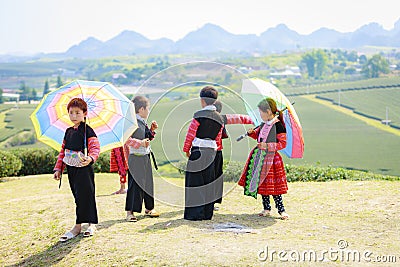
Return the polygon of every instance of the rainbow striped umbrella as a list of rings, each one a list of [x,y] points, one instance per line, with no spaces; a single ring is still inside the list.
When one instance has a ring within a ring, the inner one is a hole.
[[[244,98],[247,113],[252,119],[256,126],[261,124],[262,120],[259,113],[257,105],[264,98],[268,97],[272,98],[276,101],[278,110],[283,110],[283,116],[287,134],[287,147],[280,151],[290,158],[302,158],[304,151],[304,142],[301,124],[295,110],[290,102],[280,90],[272,84],[263,80],[256,78],[252,78],[250,79],[244,79],[242,82],[241,96]]]
[[[102,152],[109,150],[116,147],[122,146],[128,138],[137,128],[137,123],[134,105],[130,100],[110,83],[93,81],[76,80],[57,89],[45,95],[30,117],[34,126],[38,140],[39,140],[57,150],[61,148],[65,131],[69,127],[73,125],[69,118],[67,109],[67,105],[72,98],[83,98],[88,105],[87,122],[94,130],[99,140]]]

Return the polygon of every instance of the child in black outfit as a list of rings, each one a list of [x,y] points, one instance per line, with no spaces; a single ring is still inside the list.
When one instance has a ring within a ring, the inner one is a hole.
[[[216,111],[216,107],[212,104],[217,100],[218,92],[211,86],[206,86],[200,92],[201,103],[202,109],[195,113],[187,133],[183,149],[189,159],[187,165],[185,176],[185,204],[184,219],[191,220],[210,220],[213,215],[214,204],[216,192],[215,191],[215,167],[214,163],[217,147],[216,139],[221,138],[223,127],[223,120],[220,114]]]
[[[76,223],[74,227],[60,238],[60,242],[64,242],[77,236],[81,231],[81,223],[89,223],[89,227],[84,233],[84,237],[88,237],[93,235],[96,228],[95,226],[98,222],[95,194],[94,171],[92,166],[99,156],[100,150],[100,145],[94,130],[88,125],[86,125],[87,105],[83,99],[75,98],[68,103],[67,108],[70,119],[74,123],[74,127],[70,127],[66,130],[62,146],[54,170],[54,179],[61,180],[61,175],[65,166],[67,167],[68,178],[71,190],[75,199],[76,207]],[[83,153],[86,150],[85,142],[87,145],[88,156]]]

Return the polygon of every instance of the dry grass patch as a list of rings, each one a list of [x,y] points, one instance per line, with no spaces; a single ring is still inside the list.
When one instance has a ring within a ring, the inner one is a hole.
[[[75,219],[73,198],[65,178],[59,191],[57,182],[52,181],[51,175],[42,175],[9,180],[0,184],[0,266],[33,266],[186,266],[253,266],[263,264],[258,258],[259,251],[268,246],[269,250],[301,251],[313,250],[318,253],[331,248],[338,249],[337,240],[345,240],[349,244],[347,249],[363,251],[367,250],[372,251],[374,255],[399,255],[400,243],[398,236],[400,216],[400,182],[380,181],[345,181],[297,183],[289,183],[289,193],[283,197],[287,210],[291,217],[289,221],[280,221],[275,208],[270,218],[261,218],[255,214],[262,209],[260,197],[256,200],[242,195],[242,188],[236,187],[225,197],[219,210],[211,221],[194,222],[183,220],[183,208],[156,202],[156,209],[162,213],[160,218],[145,218],[141,214],[137,223],[125,222],[125,195],[108,195],[118,187],[118,178],[116,174],[96,174],[97,202],[100,222],[95,236],[87,239],[80,236],[64,244],[58,242],[59,237],[74,224]],[[255,233],[215,232],[214,226],[221,223],[235,223],[253,229]],[[338,260],[336,262],[326,261],[326,265],[340,266],[344,263]],[[183,181],[171,179],[171,183],[179,184]],[[280,263],[276,255],[273,263]],[[293,261],[287,261],[287,266],[293,265]],[[302,265],[315,264],[304,261]],[[159,194],[168,194],[161,190]]]

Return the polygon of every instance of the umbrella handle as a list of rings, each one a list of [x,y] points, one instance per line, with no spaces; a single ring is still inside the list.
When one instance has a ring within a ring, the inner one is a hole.
[[[236,139],[237,142],[242,140],[244,137],[248,136],[248,135],[247,131],[245,134],[243,134]],[[255,130],[261,126],[259,125],[255,127],[254,130]]]
[[[237,142],[241,141],[244,137],[248,135],[247,133],[245,134],[244,134],[240,136],[236,139]]]

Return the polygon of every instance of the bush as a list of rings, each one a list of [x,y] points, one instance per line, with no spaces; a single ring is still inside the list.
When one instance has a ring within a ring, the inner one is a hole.
[[[230,162],[225,161],[223,165],[224,174],[223,172],[225,182],[227,181],[234,182],[238,182],[243,171],[245,163],[244,162],[232,161],[228,161]]]
[[[225,182],[232,181],[236,182],[238,181],[240,177],[244,167],[244,163],[236,161],[224,161],[223,167],[224,173],[223,172]],[[187,161],[180,161],[176,163],[173,164],[177,167],[180,174],[183,174],[186,168]]]
[[[13,176],[33,175],[38,174],[48,174],[53,173],[53,169],[59,152],[53,149],[24,149],[21,148],[8,151],[0,151],[0,177]],[[286,164],[285,168],[288,182],[303,181],[301,182],[316,181],[347,180],[400,180],[400,177],[377,174],[372,173],[341,168],[313,166],[298,166]],[[236,161],[224,161],[224,181],[228,182],[237,182],[241,176],[245,163]],[[171,163],[161,164],[159,171],[162,175],[173,177],[183,177],[187,162],[186,160],[182,160],[171,165]],[[96,173],[108,173],[110,167],[109,163],[110,159],[110,152],[103,152],[93,166]]]
[[[9,150],[20,158],[23,164],[22,169],[16,174],[21,176],[25,175],[48,174],[53,173],[54,166],[55,166],[59,152],[53,149],[37,149],[33,148],[29,149],[23,149],[19,149]],[[100,155],[98,159],[93,166],[95,172],[109,172],[109,153],[105,152]]]
[[[23,165],[17,175],[21,176],[26,175],[45,174],[49,174],[53,173],[53,169],[55,165],[57,159],[58,151],[49,148],[45,149],[40,149],[36,148],[24,149],[21,148],[17,149],[9,150],[21,159]]]
[[[12,153],[5,151],[1,151],[0,149],[0,178],[5,177],[17,175],[18,171],[21,169],[22,165],[22,161],[16,156]]]
[[[96,173],[109,173],[110,167],[110,153],[109,151],[107,152],[101,153],[99,157],[93,166]]]
[[[330,166],[326,167],[314,166],[299,166],[287,164],[286,163],[285,168],[288,182],[298,182],[296,181],[304,182],[315,181],[319,182],[323,181],[342,180],[400,180],[400,177],[384,175],[361,171],[344,169],[345,168],[335,168]],[[232,161],[228,162],[224,162],[224,181],[230,181],[237,182],[241,176],[245,163],[236,161]],[[179,168],[179,172],[183,173],[186,166],[186,161],[181,161],[176,164]]]
[[[303,181],[301,182],[316,181],[346,180],[400,180],[400,177],[384,175],[361,171],[344,169],[345,168],[335,168],[330,166],[326,167],[312,166],[298,166],[286,164],[285,167],[288,182]]]

